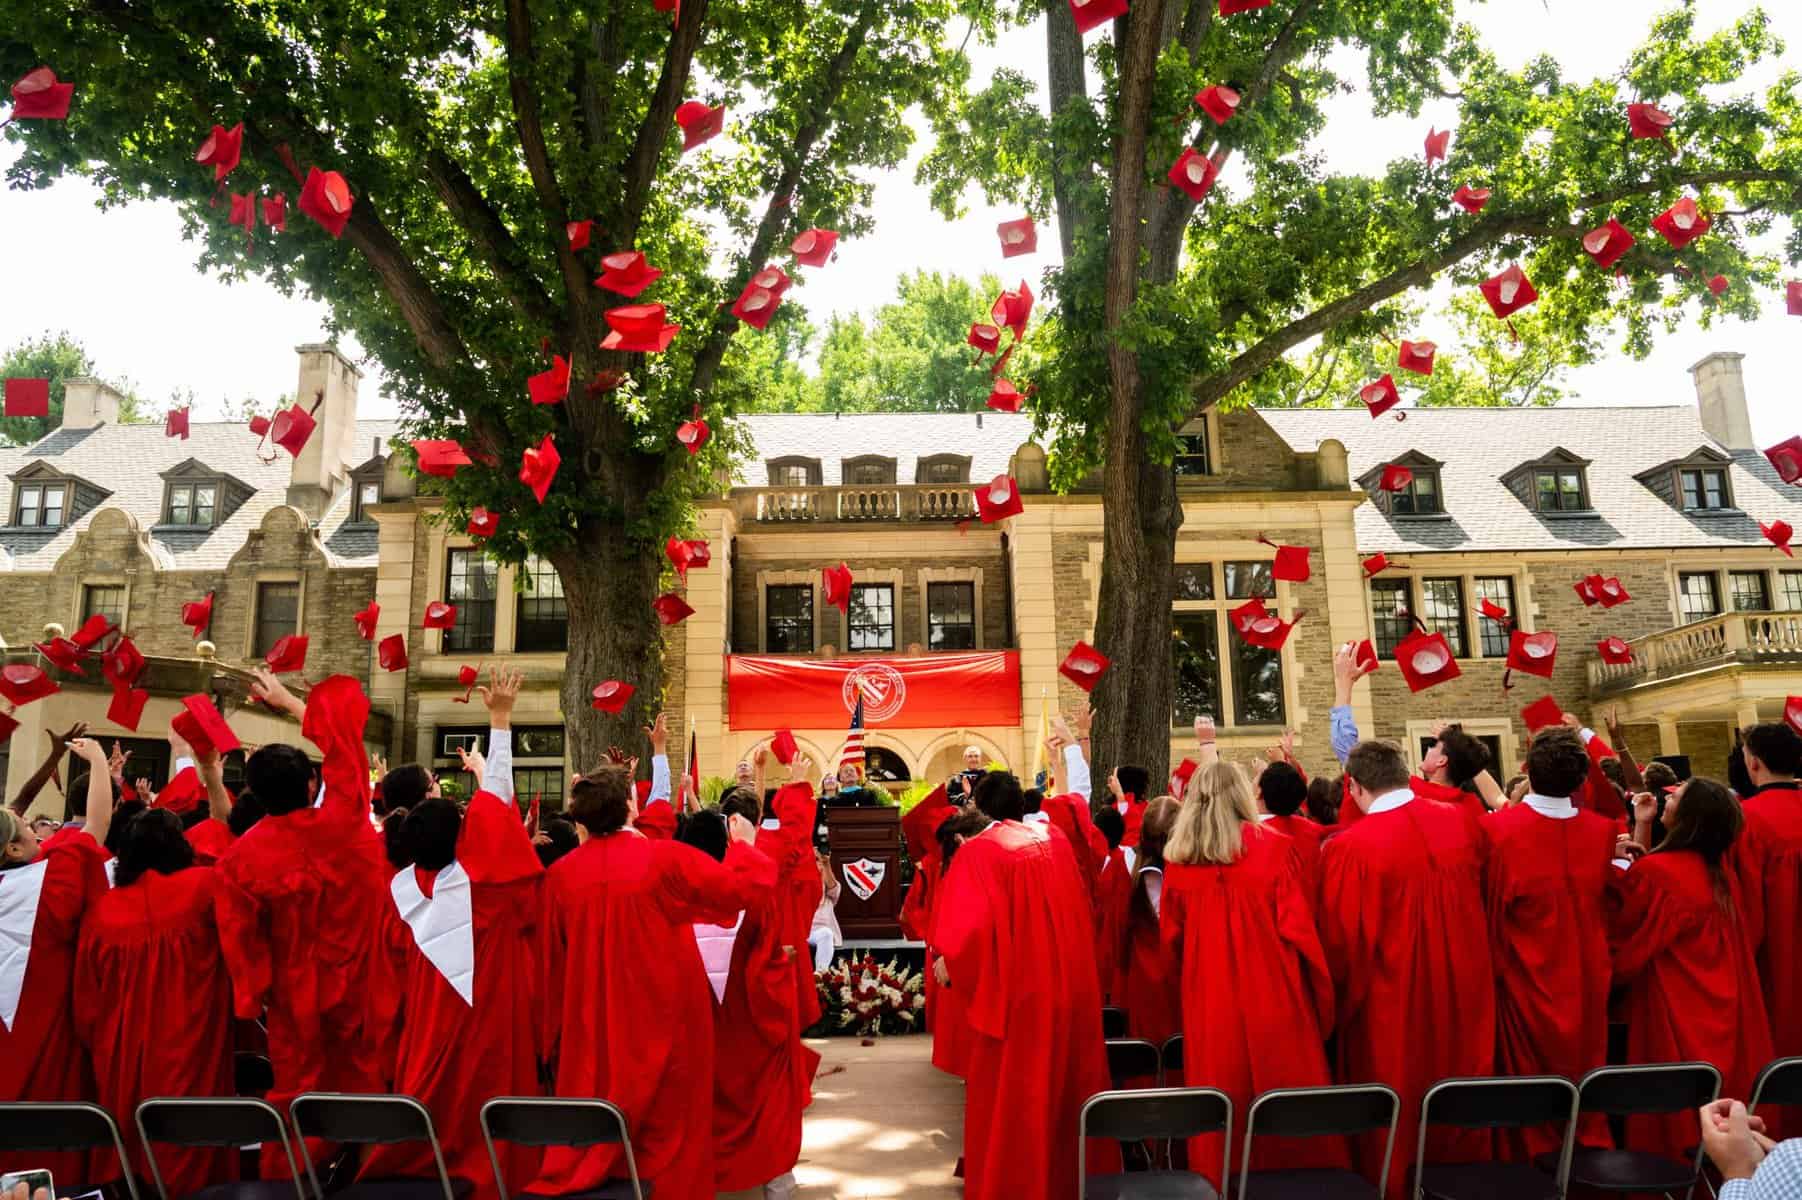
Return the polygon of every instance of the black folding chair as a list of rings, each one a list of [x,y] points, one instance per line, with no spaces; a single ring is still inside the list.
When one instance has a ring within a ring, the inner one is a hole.
[[[1690,1114],[1719,1096],[1719,1070],[1705,1062],[1601,1067],[1586,1074],[1579,1085],[1579,1114],[1602,1113],[1613,1119],[1636,1115]],[[1701,1154],[1697,1152],[1681,1163],[1659,1154],[1629,1149],[1577,1149],[1570,1153],[1566,1184],[1602,1191],[1689,1194],[1700,1174]],[[1555,1171],[1554,1155],[1540,1155],[1535,1164],[1547,1172]]]
[[[1381,1200],[1393,1154],[1400,1103],[1397,1093],[1385,1086],[1372,1084],[1336,1087],[1279,1089],[1265,1092],[1253,1101],[1248,1116],[1240,1179],[1239,1200]],[[1249,1165],[1256,1136],[1306,1137],[1351,1135],[1386,1129],[1387,1135],[1382,1165],[1375,1187],[1354,1171],[1331,1168],[1302,1168],[1252,1172]]]
[[[1127,1014],[1124,1009],[1116,1006],[1103,1006],[1102,1011],[1102,1025],[1104,1038],[1111,1040],[1128,1037]]]
[[[1126,1088],[1128,1080],[1142,1078],[1156,1081],[1159,1075],[1160,1057],[1158,1048],[1149,1041],[1119,1038],[1106,1040],[1106,1054],[1112,1087],[1116,1090]]]
[[[1231,1154],[1232,1110],[1231,1100],[1219,1090],[1198,1088],[1160,1088],[1102,1092],[1089,1097],[1079,1113],[1079,1200],[1218,1200],[1219,1193],[1202,1176],[1189,1171],[1155,1170],[1089,1176],[1086,1167],[1087,1140],[1095,1136],[1127,1142],[1166,1139],[1173,1141],[1216,1132],[1223,1134],[1221,1177],[1223,1189],[1227,1185]]]
[[[1578,1090],[1568,1079],[1552,1076],[1451,1078],[1435,1084],[1424,1096],[1415,1170],[1420,1200],[1564,1200],[1570,1157],[1575,1142]],[[1565,1134],[1553,1175],[1525,1163],[1490,1161],[1448,1164],[1428,1164],[1425,1153],[1430,1126],[1453,1126],[1466,1129],[1515,1129],[1562,1122]]]
[[[287,1159],[290,1179],[233,1181],[214,1185],[193,1194],[190,1200],[310,1200],[285,1125],[278,1111],[262,1100],[246,1097],[225,1098],[153,1098],[141,1102],[134,1117],[160,1200],[171,1200],[153,1149],[156,1144],[193,1148],[244,1147],[254,1143],[279,1142]]]
[[[378,1179],[358,1182],[333,1194],[335,1200],[465,1200],[475,1192],[471,1181],[450,1178],[429,1113],[418,1100],[409,1096],[378,1094],[305,1093],[295,1097],[290,1108],[310,1186],[315,1196],[324,1194],[305,1139],[309,1137],[353,1145],[381,1145],[408,1142],[429,1143],[436,1168],[437,1179]]]
[[[1760,1103],[1783,1105],[1802,1105],[1802,1057],[1788,1057],[1774,1060],[1763,1067],[1756,1078],[1748,1104],[1748,1111],[1755,1111]]]
[[[140,1200],[117,1122],[103,1107],[85,1102],[0,1102],[0,1152],[32,1153],[114,1151],[129,1200]],[[56,1180],[58,1197],[93,1191],[110,1180],[85,1181]]]
[[[575,1194],[582,1200],[646,1200],[652,1189],[640,1181],[625,1116],[614,1104],[598,1099],[496,1097],[484,1103],[479,1117],[501,1200],[510,1200],[496,1148],[497,1141],[537,1147],[584,1147],[620,1144],[629,1179],[608,1181],[599,1188]],[[521,1198],[532,1198],[538,1194],[527,1192]]]
[[[1184,1035],[1179,1033],[1167,1038],[1162,1047],[1160,1053],[1161,1081],[1167,1086],[1180,1086],[1183,1080],[1184,1060]]]

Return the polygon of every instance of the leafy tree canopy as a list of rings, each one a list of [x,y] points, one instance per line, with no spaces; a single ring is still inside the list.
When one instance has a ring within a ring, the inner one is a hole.
[[[72,377],[95,376],[97,368],[84,346],[64,330],[25,340],[10,347],[0,358],[0,378],[47,378],[49,382],[49,416],[45,418],[0,418],[0,444],[28,444],[39,440],[61,424],[65,382]],[[124,397],[119,420],[129,422],[140,419],[139,400],[129,382],[122,382],[118,389]]]

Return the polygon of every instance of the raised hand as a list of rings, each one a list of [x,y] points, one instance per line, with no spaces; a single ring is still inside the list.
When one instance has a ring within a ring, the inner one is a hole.
[[[274,709],[288,713],[298,719],[304,718],[304,705],[266,666],[257,666],[253,671],[255,679],[251,687],[252,696]]]
[[[665,755],[668,738],[668,721],[667,714],[659,712],[650,726],[644,727],[650,741],[653,756]]]
[[[789,774],[791,779],[809,779],[812,765],[811,761],[805,754],[797,753],[789,765]]]
[[[1633,795],[1633,810],[1636,823],[1650,824],[1655,820],[1657,812],[1657,801],[1655,796],[1648,792],[1640,792]]]
[[[88,724],[84,722],[76,722],[67,733],[58,734],[52,730],[46,730],[46,734],[51,740],[53,747],[53,753],[59,754],[68,748],[73,740],[85,736],[88,730]]]
[[[464,771],[473,774],[479,781],[485,777],[485,757],[479,749],[473,750],[466,749],[460,745],[456,747]]]
[[[91,768],[104,771],[107,765],[107,754],[98,741],[87,737],[77,737],[69,740],[68,747],[74,754],[90,764]]]
[[[1074,718],[1076,732],[1080,738],[1085,739],[1090,737],[1094,713],[1092,708],[1087,708],[1076,713]]]
[[[523,672],[516,669],[496,666],[490,669],[489,684],[477,688],[489,715],[490,728],[504,729],[510,728],[510,718],[518,697],[524,678]]]
[[[126,765],[131,756],[131,752],[122,749],[121,745],[115,738],[108,759],[109,772],[114,780],[122,784]]]

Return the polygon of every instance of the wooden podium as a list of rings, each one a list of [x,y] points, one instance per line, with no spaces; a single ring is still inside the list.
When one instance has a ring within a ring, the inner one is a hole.
[[[902,902],[900,809],[892,806],[832,807],[825,808],[831,868],[842,889],[834,910],[846,939],[889,939],[901,936],[899,917]]]

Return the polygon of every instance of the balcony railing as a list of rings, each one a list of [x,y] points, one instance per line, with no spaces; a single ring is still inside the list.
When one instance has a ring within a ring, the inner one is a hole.
[[[741,521],[792,524],[835,522],[953,522],[976,517],[973,493],[968,485],[847,485],[835,487],[741,488],[732,493]]]
[[[1765,663],[1802,663],[1802,612],[1763,613],[1736,612],[1680,626],[1631,641],[1633,662],[1611,665],[1592,655],[1587,662],[1591,696],[1617,694],[1639,687],[1729,665]]]

